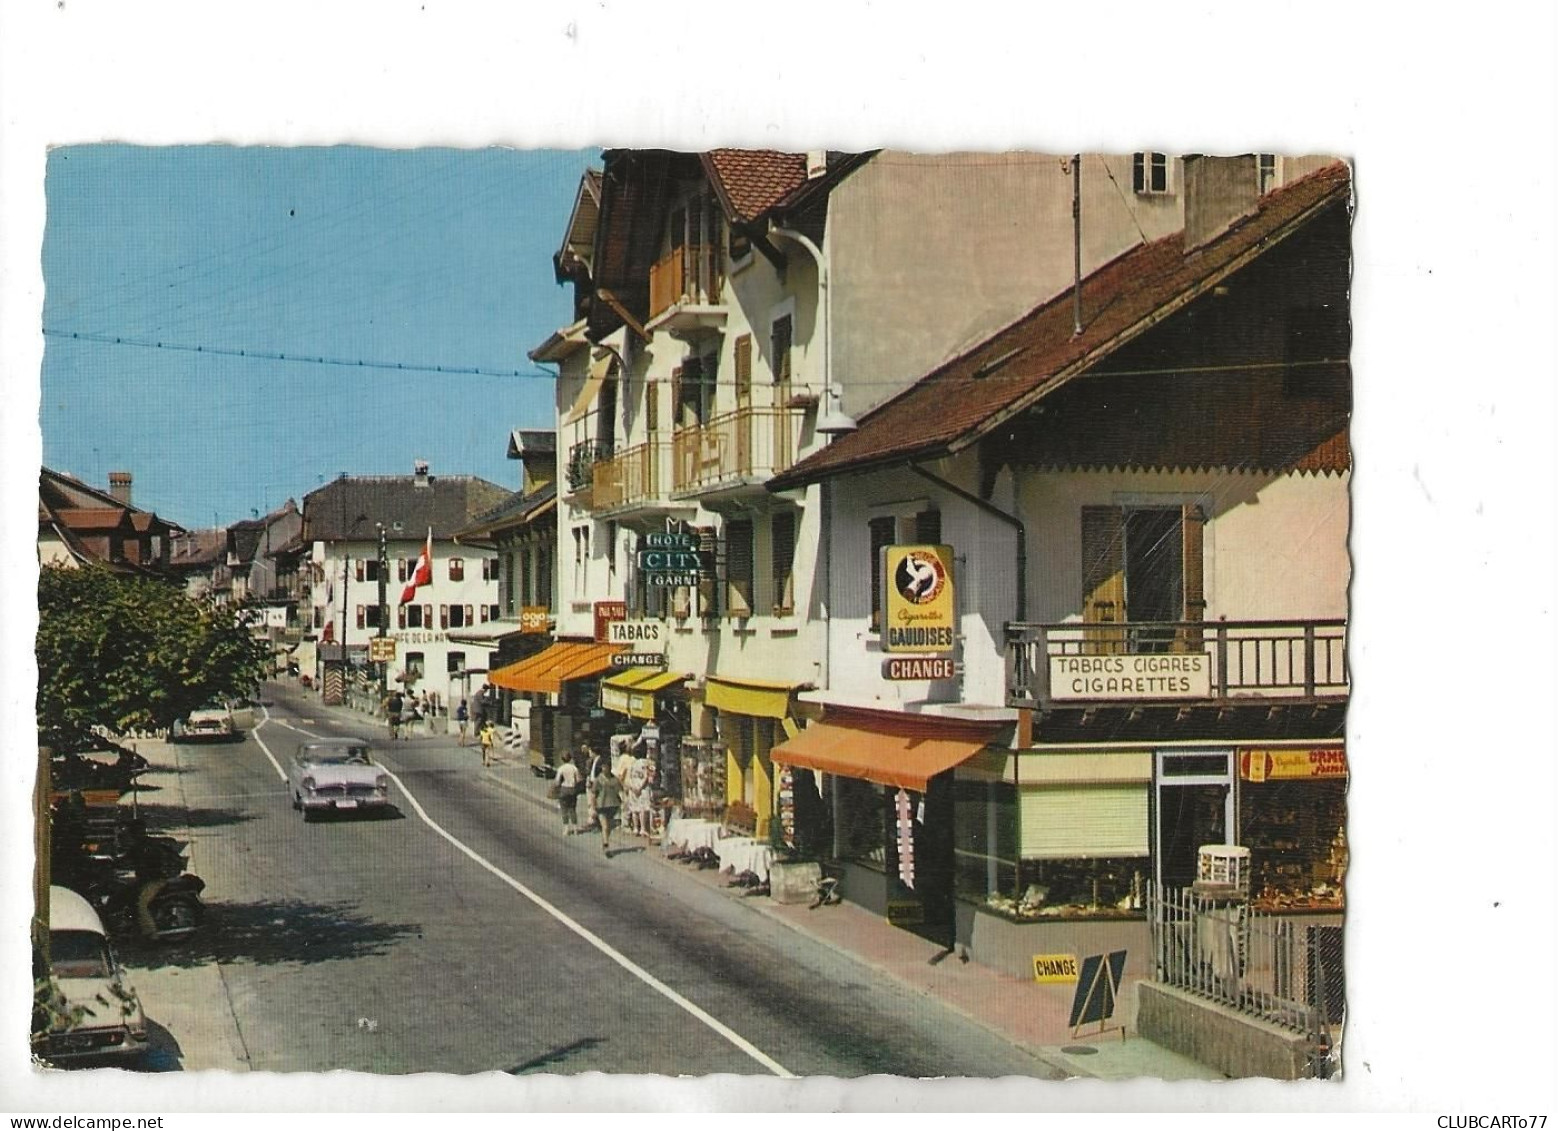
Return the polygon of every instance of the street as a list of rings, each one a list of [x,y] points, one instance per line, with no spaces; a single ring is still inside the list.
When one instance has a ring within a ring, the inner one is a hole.
[[[192,867],[207,881],[208,923],[196,940],[166,949],[130,944],[124,956],[162,1040],[155,1067],[180,1068],[196,1045],[209,1058],[216,1031],[229,1031],[236,1068],[268,1071],[471,1072],[858,1075],[1060,1077],[1058,1072],[955,1012],[743,906],[740,901],[648,856],[660,850],[624,836],[606,859],[595,836],[564,837],[555,813],[485,775],[475,748],[457,749],[453,736],[418,736],[390,745],[371,725],[289,688],[270,685],[259,725],[238,744],[170,746],[177,773],[153,773],[141,802],[152,825],[190,838]],[[291,809],[281,771],[301,738],[354,733],[372,736],[394,778],[390,815],[305,821]],[[200,1033],[163,1022],[165,997],[214,969],[220,980],[219,1008],[230,1017],[200,1017]]]

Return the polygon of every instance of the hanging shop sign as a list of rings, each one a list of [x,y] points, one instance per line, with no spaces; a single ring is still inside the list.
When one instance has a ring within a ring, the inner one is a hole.
[[[915,884],[914,839],[914,816],[908,792],[900,788],[895,795],[895,822],[897,834],[898,868],[898,877],[905,886],[912,890]]]
[[[397,655],[397,641],[392,637],[376,637],[369,640],[369,657],[371,662],[393,662]]]
[[[598,643],[608,643],[609,625],[614,622],[627,620],[627,610],[625,601],[598,601],[593,603],[594,625],[594,640]]]
[[[1056,701],[1098,699],[1125,700],[1203,699],[1211,696],[1211,658],[1203,652],[1084,656],[1080,655],[1053,655],[1049,657],[1050,695]]]
[[[1034,975],[1034,981],[1040,983],[1076,983],[1079,979],[1079,965],[1077,956],[1073,954],[1040,954],[1031,956]]]
[[[885,658],[881,666],[884,679],[896,681],[943,680],[955,678],[955,662],[952,657],[918,656],[904,656]]]
[[[664,653],[652,653],[623,652],[612,654],[609,658],[610,665],[614,668],[637,667],[664,668],[667,664],[667,659]]]
[[[944,545],[898,545],[885,547],[881,550],[883,650],[889,652],[908,652],[950,654],[954,648],[956,625],[952,547]]]
[[[1273,750],[1245,750],[1240,753],[1240,779],[1252,782],[1276,780],[1338,779],[1347,777],[1345,751],[1339,747],[1304,750],[1279,749]]]
[[[520,616],[520,630],[522,634],[544,634],[548,632],[550,627],[550,614],[547,606],[522,606]]]
[[[647,650],[655,650],[663,647],[666,641],[666,626],[663,621],[653,620],[624,620],[611,620],[607,625],[607,643],[618,646],[633,648],[641,647]]]
[[[711,540],[694,531],[675,528],[668,522],[668,530],[648,532],[640,536],[636,560],[638,572],[648,586],[655,588],[696,587],[701,577],[714,573],[714,555]]]

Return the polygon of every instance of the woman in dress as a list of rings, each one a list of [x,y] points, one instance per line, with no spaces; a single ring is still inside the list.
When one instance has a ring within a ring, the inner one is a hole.
[[[578,768],[573,764],[572,755],[565,751],[561,757],[561,763],[554,778],[562,823],[566,835],[574,835],[578,830],[577,799],[579,791],[580,776]]]
[[[624,813],[626,825],[630,832],[646,837],[650,835],[651,821],[650,762],[644,752],[644,747],[640,746],[635,757],[627,765],[624,777],[625,797]]]

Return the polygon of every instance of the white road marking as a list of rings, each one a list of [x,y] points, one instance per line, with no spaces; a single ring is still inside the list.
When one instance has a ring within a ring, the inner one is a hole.
[[[461,842],[432,820],[417,800],[394,773],[386,769],[387,773],[425,824],[457,849],[647,985],[704,1024],[777,1076],[784,1078],[796,1078],[793,1074],[741,1036],[665,984],[560,910]]]
[[[252,729],[251,734],[275,769],[280,779],[285,783],[287,779],[287,775],[259,733],[261,728],[272,720],[268,708],[262,705],[261,709],[263,716],[259,723]]]

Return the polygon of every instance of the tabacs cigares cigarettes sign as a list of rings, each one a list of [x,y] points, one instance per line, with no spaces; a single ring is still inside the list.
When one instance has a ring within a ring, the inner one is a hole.
[[[952,547],[944,545],[895,545],[882,549],[883,649],[888,652],[915,652],[925,654],[945,654],[953,651],[956,625]]]

